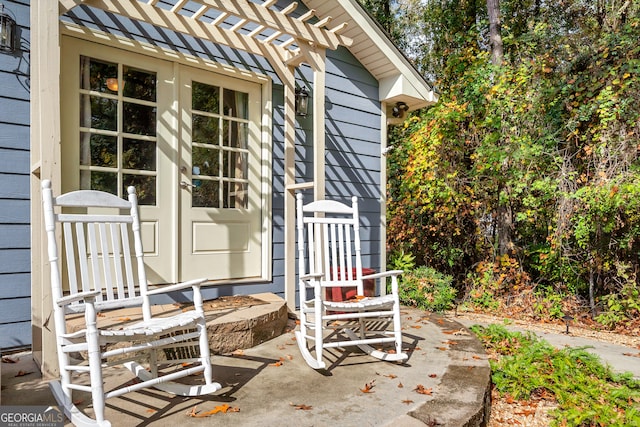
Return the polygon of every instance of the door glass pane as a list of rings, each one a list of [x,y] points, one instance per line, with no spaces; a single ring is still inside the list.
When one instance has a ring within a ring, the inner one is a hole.
[[[156,176],[145,176],[141,175],[123,174],[123,194],[128,196],[127,186],[134,186],[136,190],[139,205],[156,205]]]
[[[113,167],[117,166],[117,137],[97,134],[91,134],[87,132],[81,132],[80,143],[80,164],[88,166],[96,166]]]
[[[152,136],[156,136],[156,106],[151,106],[143,105],[127,102],[123,102],[123,131],[127,133]]]
[[[118,104],[116,99],[111,99],[85,94],[80,95],[80,126],[83,127],[105,130],[117,131],[117,122]]]
[[[215,180],[194,180],[194,184],[198,186],[193,188],[192,195],[192,207],[201,207],[218,208],[220,207],[219,198],[219,181]],[[199,181],[197,185],[195,181]]]
[[[219,173],[219,150],[215,148],[193,147],[192,152],[192,173],[195,175],[215,177],[218,177]]]
[[[229,147],[235,147],[245,149],[247,148],[248,140],[248,133],[247,131],[248,127],[248,123],[242,123],[226,120],[224,120],[223,125],[223,136],[222,144]]]
[[[248,201],[247,193],[248,187],[248,93],[227,89],[192,81],[192,172],[193,176],[192,207],[233,208],[246,208]],[[219,97],[221,90],[223,94],[223,115],[229,117],[224,119],[218,113]]]
[[[192,86],[192,109],[195,110],[217,114],[219,113],[219,93],[220,89],[219,87],[193,81]]]
[[[100,61],[83,56],[80,57],[81,66],[81,71],[80,76],[81,80],[80,85],[81,89],[85,89],[95,91],[114,94],[118,92],[118,75],[117,64]]]
[[[129,67],[125,65],[123,68],[123,94],[125,97],[154,102],[156,101],[156,73],[141,70]]]
[[[246,119],[248,118],[248,94],[246,93],[228,89],[224,89],[224,115],[233,117],[237,118]]]
[[[117,194],[117,187],[118,177],[116,173],[98,171],[82,170],[81,169],[80,174],[81,189],[93,189],[108,192],[113,194]]]
[[[231,178],[237,178],[244,179],[247,175],[247,153],[230,151],[225,153],[223,157],[224,161],[223,166],[226,172],[225,176]]]
[[[106,191],[127,198],[126,188],[130,185],[135,185],[140,205],[156,205],[157,165],[157,76],[155,72],[148,71],[122,64],[96,60],[82,55],[80,63],[80,135],[79,160],[80,188]]]
[[[219,119],[214,117],[209,117],[193,114],[192,121],[192,141],[195,142],[213,144],[219,145]]]
[[[126,169],[132,169],[152,171],[156,170],[156,141],[139,140],[124,138],[123,140],[122,167]]]
[[[224,208],[246,208],[247,198],[247,183],[231,182],[225,182],[224,187],[223,198]]]

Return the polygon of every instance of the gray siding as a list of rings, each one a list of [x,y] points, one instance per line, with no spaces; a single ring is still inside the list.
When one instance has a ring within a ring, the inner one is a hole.
[[[19,28],[20,50],[14,54],[0,53],[0,350],[31,346],[30,259],[30,205],[29,150],[30,146],[29,129],[29,83],[29,0],[21,1],[3,1],[6,11],[15,18]]]
[[[361,197],[361,209],[363,216],[363,245],[365,266],[380,269],[380,244],[375,237],[380,235],[380,104],[378,100],[378,83],[346,49],[342,49],[327,52],[326,98],[327,110],[326,132],[327,196],[347,202],[352,194]],[[266,59],[200,40],[111,15],[87,6],[80,6],[72,10],[64,19],[103,31],[191,54],[243,69],[249,70],[267,75],[273,79],[273,134],[272,145],[273,167],[273,193],[272,208],[273,230],[273,282],[205,289],[205,298],[212,298],[223,295],[269,292],[284,295],[284,248],[283,95],[283,89],[280,81]],[[298,118],[296,136],[298,145],[296,153],[296,174],[300,180],[309,180],[311,173],[311,120]],[[298,76],[299,84],[311,89],[305,82],[313,82],[310,68],[302,66]],[[291,1],[279,1],[280,6]]]

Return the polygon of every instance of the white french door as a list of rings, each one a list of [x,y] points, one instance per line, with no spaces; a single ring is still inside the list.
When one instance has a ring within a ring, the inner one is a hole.
[[[259,85],[183,66],[180,81],[181,130],[180,201],[181,268],[183,277],[208,277],[212,279],[261,277],[262,271],[262,253],[263,237],[267,231],[262,229],[261,158],[260,128],[261,104],[261,89]]]
[[[63,61],[61,82],[62,104],[62,190],[98,189],[126,197],[126,186],[134,185],[138,193],[143,230],[143,244],[149,280],[156,283],[170,283],[204,276],[210,279],[241,278],[258,278],[264,275],[266,235],[262,180],[261,85],[66,36],[62,40]]]

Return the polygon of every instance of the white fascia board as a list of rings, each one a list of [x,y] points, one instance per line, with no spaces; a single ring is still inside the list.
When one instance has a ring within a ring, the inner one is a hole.
[[[437,95],[429,88],[425,89],[424,85],[416,86],[415,82],[411,81],[403,74],[396,75],[384,78],[379,81],[379,94],[380,100],[389,104],[400,101],[404,102],[409,106],[409,110],[413,110],[427,106],[437,102]]]

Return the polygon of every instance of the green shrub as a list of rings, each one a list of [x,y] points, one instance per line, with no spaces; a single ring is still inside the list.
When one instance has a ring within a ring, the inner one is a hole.
[[[441,273],[430,267],[422,266],[404,273],[399,289],[399,295],[401,303],[436,312],[452,309],[457,292],[452,285],[452,277]]]
[[[403,250],[395,251],[390,257],[388,268],[390,270],[400,270],[407,271],[415,269],[415,257],[412,253],[407,253]]]

